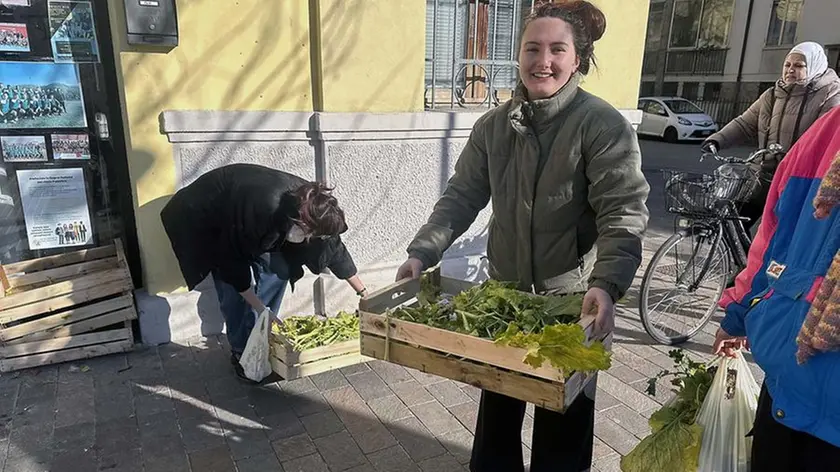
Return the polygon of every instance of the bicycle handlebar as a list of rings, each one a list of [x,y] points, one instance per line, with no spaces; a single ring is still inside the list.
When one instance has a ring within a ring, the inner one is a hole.
[[[712,152],[702,152],[700,159],[701,163],[706,157],[710,157],[720,162],[733,163],[748,164],[767,154],[774,154],[782,151],[782,146],[776,143],[770,145],[767,149],[760,149],[753,152],[746,158],[741,158],[733,156],[726,157],[720,155],[714,145],[710,146]]]

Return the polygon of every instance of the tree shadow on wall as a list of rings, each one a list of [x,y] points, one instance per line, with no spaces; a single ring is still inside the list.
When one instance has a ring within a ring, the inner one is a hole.
[[[486,248],[489,231],[489,223],[476,235],[461,239],[451,246],[444,256],[442,263],[442,272],[445,276],[473,282],[481,282],[488,279],[489,262],[486,256]]]
[[[202,53],[189,57],[184,56],[184,48],[175,48],[169,54],[175,56],[175,63],[157,60],[154,54],[132,55],[125,76],[129,81],[136,77],[171,77],[171,68],[181,68],[166,84],[150,80],[146,87],[148,99],[134,116],[135,123],[143,123],[151,119],[159,119],[163,110],[175,103],[182,102],[181,95],[192,94],[191,109],[223,108],[230,110],[259,108],[265,110],[277,110],[301,97],[310,107],[312,91],[309,74],[298,74],[290,80],[283,81],[287,70],[308,70],[310,57],[305,48],[294,48],[283,56],[276,56],[276,46],[284,38],[276,23],[265,18],[294,18],[306,16],[307,3],[303,2],[254,2],[253,8],[237,10],[236,21],[219,24],[218,33],[203,49]],[[159,212],[169,197],[165,197],[149,202],[142,202],[143,196],[135,193],[137,220],[150,223],[144,243],[145,247],[157,247],[166,243],[164,234],[159,226]],[[131,168],[132,180],[138,187],[144,180],[161,179],[160,171],[164,157],[149,149],[134,148],[128,135],[128,148],[134,150],[131,154]],[[340,22],[334,29],[347,37],[330,39],[349,47],[358,42],[359,28],[353,28],[353,15],[337,16],[332,12],[340,6],[337,4],[323,16],[325,21]],[[250,48],[242,48],[241,54],[248,54],[238,68],[230,68],[216,59],[223,51],[242,46],[236,39],[253,32],[255,27],[259,28],[258,38]],[[223,90],[203,90],[203,83],[209,76],[218,80],[222,75],[229,87]],[[303,26],[293,43],[305,45],[309,42],[309,30]],[[292,127],[306,127],[308,118],[303,117]],[[271,68],[257,68],[269,59],[276,66]],[[118,25],[124,23],[124,10],[116,8],[122,17],[114,22]],[[339,68],[345,63],[339,57],[333,61],[333,67]],[[218,139],[222,142],[232,142],[223,131]],[[123,45],[123,52],[132,52],[136,50]],[[177,286],[170,282],[166,288],[174,290]],[[239,123],[236,127],[241,128],[249,123]],[[354,3],[356,9],[361,8],[361,3]],[[243,121],[250,115],[243,113]],[[133,93],[144,93],[135,88]]]

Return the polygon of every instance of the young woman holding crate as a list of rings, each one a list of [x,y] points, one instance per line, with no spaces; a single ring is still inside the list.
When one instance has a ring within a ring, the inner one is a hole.
[[[603,34],[607,23],[602,12],[586,0],[540,5],[526,21],[519,56],[521,81],[512,100],[479,118],[446,189],[428,220],[408,248],[409,259],[399,269],[397,279],[420,276],[421,271],[438,263],[446,249],[470,227],[479,212],[492,200],[493,212],[487,250],[491,278],[519,282],[519,289],[547,295],[586,291],[583,312],[596,314],[596,327],[602,332],[613,330],[615,302],[627,291],[641,262],[643,236],[650,215],[645,203],[650,188],[641,170],[641,156],[636,134],[630,123],[612,106],[578,87],[593,63],[594,44]],[[538,407],[535,412],[530,471],[582,471],[590,469],[593,444],[595,380],[563,415]],[[498,471],[515,472],[524,470],[520,436],[526,404],[519,400],[489,391],[482,391],[470,467],[473,472]]]

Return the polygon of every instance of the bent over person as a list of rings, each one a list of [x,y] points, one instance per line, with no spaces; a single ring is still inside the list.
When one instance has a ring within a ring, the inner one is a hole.
[[[254,164],[232,164],[209,171],[176,193],[161,212],[161,218],[189,291],[212,273],[232,353],[231,360],[239,377],[246,380],[239,361],[259,313],[268,308],[276,317],[288,283],[293,288],[296,281],[303,277],[303,265],[317,275],[328,268],[336,276],[347,281],[361,297],[366,291],[353,260],[339,236],[347,230],[344,214],[330,189],[317,182],[310,182],[292,174]]]

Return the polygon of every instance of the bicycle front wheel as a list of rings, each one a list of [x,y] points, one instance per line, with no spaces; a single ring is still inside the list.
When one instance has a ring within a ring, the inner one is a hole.
[[[693,337],[706,326],[716,311],[718,302],[726,285],[730,267],[730,258],[724,242],[708,232],[685,229],[673,235],[657,250],[647,268],[641,283],[639,309],[641,320],[645,330],[657,342],[667,345],[681,344]]]

